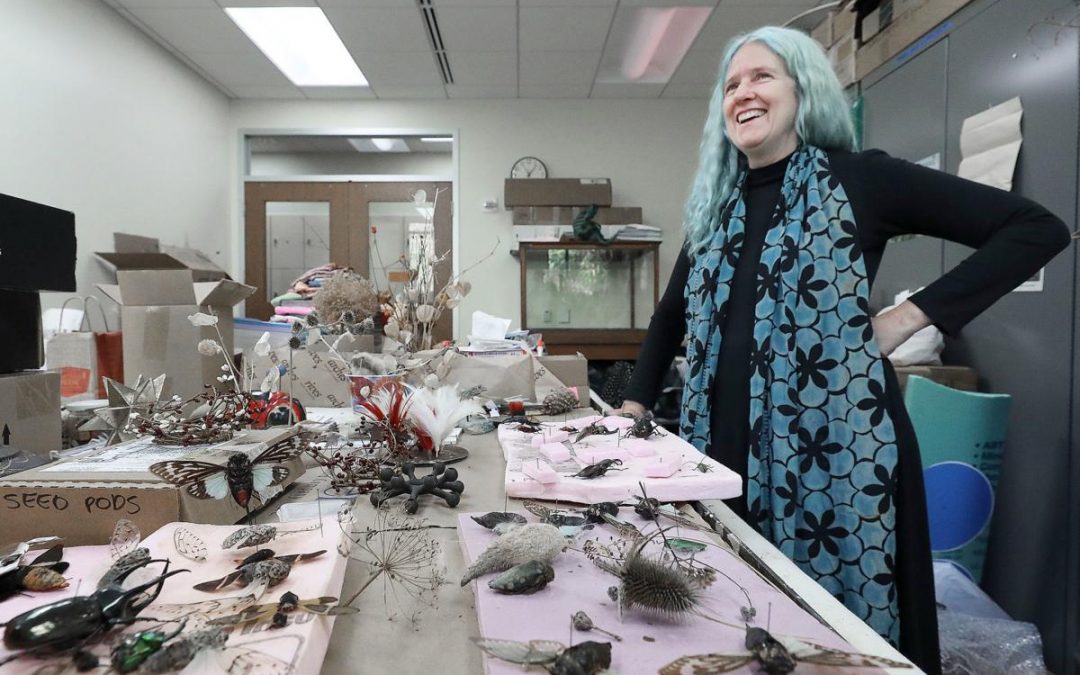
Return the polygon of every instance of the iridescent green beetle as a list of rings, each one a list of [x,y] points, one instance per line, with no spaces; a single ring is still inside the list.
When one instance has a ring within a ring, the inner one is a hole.
[[[133,672],[139,668],[147,658],[161,649],[165,642],[177,636],[183,631],[186,621],[182,621],[176,630],[170,634],[157,630],[147,630],[128,635],[115,646],[111,653],[111,663],[113,668],[121,673],[128,673]]]

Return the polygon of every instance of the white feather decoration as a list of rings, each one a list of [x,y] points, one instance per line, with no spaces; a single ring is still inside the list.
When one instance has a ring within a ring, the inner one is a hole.
[[[458,422],[470,415],[483,413],[482,408],[473,399],[463,400],[459,396],[457,384],[443,386],[434,390],[425,388],[417,390],[413,395],[408,415],[411,420],[432,438],[437,451],[442,442]]]

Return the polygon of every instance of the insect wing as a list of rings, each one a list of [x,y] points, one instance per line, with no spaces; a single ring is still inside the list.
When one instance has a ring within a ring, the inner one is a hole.
[[[253,480],[253,488],[256,493],[262,493],[268,488],[272,486],[278,485],[286,480],[290,474],[289,469],[283,466],[257,466],[252,470]]]
[[[110,551],[114,560],[118,560],[136,549],[141,540],[141,534],[139,529],[132,521],[125,519],[120,519],[117,522],[110,540]]]
[[[493,639],[473,638],[473,642],[483,651],[489,655],[508,662],[524,665],[544,664],[553,661],[565,649],[564,645],[558,642],[537,640],[526,643],[517,641]]]
[[[226,648],[224,652],[227,659],[224,671],[230,675],[290,675],[294,670],[289,663],[265,653],[239,646]]]
[[[659,669],[659,675],[714,675],[729,672],[739,668],[751,662],[755,657],[751,654],[704,654],[681,657]]]
[[[61,562],[63,555],[63,544],[57,544],[38,555],[29,566],[46,566]]]
[[[180,555],[190,560],[197,562],[202,562],[206,560],[207,549],[205,544],[202,539],[184,527],[177,527],[174,531],[173,539],[175,548]]]
[[[303,611],[314,614],[334,616],[348,614],[357,613],[359,609],[346,605],[333,604],[339,600],[331,596],[317,598],[301,601],[298,607]]]
[[[156,476],[165,481],[184,488],[194,497],[202,499],[222,499],[229,494],[228,484],[225,478],[225,466],[205,462],[190,460],[174,460],[156,463],[150,466],[150,471]]]
[[[788,650],[796,661],[811,664],[838,667],[850,667],[911,668],[910,664],[896,661],[872,655],[848,652],[790,638],[777,638]]]
[[[546,520],[551,511],[550,509],[536,502],[528,500],[523,501],[523,507],[528,511],[542,520]]]
[[[213,619],[208,624],[217,626],[235,625],[268,620],[273,617],[277,609],[277,603],[269,603],[248,608],[238,613]]]
[[[300,454],[303,449],[303,445],[299,437],[294,437],[287,440],[276,443],[265,450],[258,455],[252,460],[252,464],[278,464],[290,461]]]
[[[213,592],[218,591],[230,585],[235,582],[243,576],[243,571],[239,570],[218,579],[200,583],[193,586],[194,589],[206,592]]]

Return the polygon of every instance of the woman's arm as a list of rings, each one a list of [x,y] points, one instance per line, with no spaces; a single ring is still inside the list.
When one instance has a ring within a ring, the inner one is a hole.
[[[684,292],[689,272],[689,261],[683,247],[677,259],[665,291],[653,314],[630,381],[625,391],[622,412],[641,414],[646,410],[650,410],[656,402],[663,379],[685,335],[685,301]]]

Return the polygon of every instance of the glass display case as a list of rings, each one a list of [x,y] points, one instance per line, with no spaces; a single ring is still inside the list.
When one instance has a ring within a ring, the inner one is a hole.
[[[519,246],[522,327],[541,334],[549,352],[555,354],[581,352],[591,360],[635,359],[658,298],[658,242],[627,241],[602,244],[579,242],[521,242]]]

